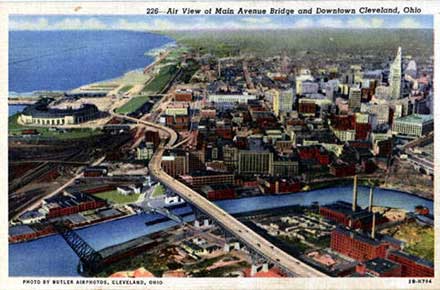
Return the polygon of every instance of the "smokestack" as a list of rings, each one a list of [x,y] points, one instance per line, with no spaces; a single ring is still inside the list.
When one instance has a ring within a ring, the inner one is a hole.
[[[372,212],[373,202],[373,196],[374,188],[373,184],[370,188],[369,203],[369,212]]]
[[[371,237],[373,239],[375,239],[375,228],[376,218],[376,214],[373,214],[372,221]]]
[[[353,190],[352,207],[352,211],[354,212],[356,211],[357,201],[357,175],[355,175],[354,178],[353,186]]]

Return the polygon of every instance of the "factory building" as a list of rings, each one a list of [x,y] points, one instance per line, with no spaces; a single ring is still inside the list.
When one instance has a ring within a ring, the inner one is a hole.
[[[321,206],[319,210],[321,216],[325,218],[341,225],[355,229],[366,229],[371,228],[374,219],[376,224],[380,224],[386,221],[386,219],[379,216],[380,215],[372,213],[373,201],[374,190],[372,187],[370,190],[369,201],[369,207],[365,209],[360,208],[357,204],[357,176],[354,177],[353,195],[353,199],[352,204],[343,201],[339,201],[335,203],[327,205]]]
[[[43,200],[42,205],[42,211],[46,213],[46,218],[51,218],[69,215],[83,211],[90,210],[106,206],[107,205],[105,201],[99,198],[80,192],[73,193],[67,193],[63,195],[56,196]]]
[[[401,277],[434,277],[434,267],[433,263],[413,255],[404,252],[399,250],[393,250],[389,252],[388,259],[402,265],[402,270]]]

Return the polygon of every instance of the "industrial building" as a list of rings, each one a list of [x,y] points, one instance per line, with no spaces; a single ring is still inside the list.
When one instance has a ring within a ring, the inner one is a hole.
[[[365,209],[360,208],[357,204],[357,196],[358,192],[357,183],[357,176],[354,177],[353,192],[353,197],[352,204],[342,201],[338,201],[332,204],[320,206],[319,212],[321,216],[338,224],[346,227],[350,227],[354,229],[367,229],[372,227],[373,219],[376,224],[381,224],[387,220],[378,214],[372,212],[374,190],[371,186],[370,190],[369,203],[369,207]]]
[[[42,211],[46,213],[46,218],[51,218],[68,215],[79,212],[88,210],[95,209],[106,206],[107,204],[105,201],[97,197],[93,196],[80,192],[76,192],[74,193],[67,193],[49,198],[43,200],[42,205]]]
[[[397,250],[391,250],[388,255],[388,259],[402,265],[402,270],[401,277],[434,277],[434,267],[433,263],[416,256]]]

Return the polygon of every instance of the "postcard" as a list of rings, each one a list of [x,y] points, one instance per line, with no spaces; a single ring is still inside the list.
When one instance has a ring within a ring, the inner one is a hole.
[[[434,189],[437,183],[434,126],[438,105],[434,97],[439,90],[438,64],[440,3],[435,1],[308,1],[258,2],[235,1],[181,2],[30,2],[0,2],[0,110],[2,114],[2,162],[1,279],[1,289],[436,289],[440,287],[435,239],[438,228],[438,203]]]

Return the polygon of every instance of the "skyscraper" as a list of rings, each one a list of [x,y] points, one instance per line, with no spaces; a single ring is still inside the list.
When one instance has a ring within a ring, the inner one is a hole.
[[[389,82],[390,86],[390,93],[391,99],[399,99],[401,95],[402,84],[402,80],[401,76],[402,74],[401,57],[402,59],[401,51],[401,47],[399,47],[398,50],[397,54],[393,62],[391,63],[390,68]]]
[[[290,112],[292,111],[293,101],[293,91],[294,90],[290,89],[288,90],[284,90],[280,92],[276,91],[276,92],[273,96],[273,109],[276,116],[279,116],[280,112]]]
[[[358,88],[356,88],[352,87],[351,89],[350,87],[349,100],[349,108],[353,110],[354,111],[359,111],[361,106],[361,90]]]
[[[280,111],[285,112],[291,112],[294,99],[294,93],[293,89],[288,89],[286,90],[282,90],[280,93]]]

